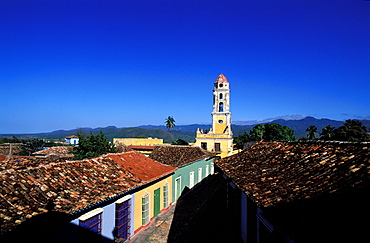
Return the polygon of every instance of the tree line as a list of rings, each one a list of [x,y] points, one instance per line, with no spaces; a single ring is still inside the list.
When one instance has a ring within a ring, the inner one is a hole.
[[[318,134],[318,130],[316,126],[312,125],[306,129],[307,133],[306,137],[298,139],[300,141],[304,141],[321,140],[328,141],[332,140],[339,141],[348,141],[355,142],[370,141],[370,136],[365,126],[363,126],[361,122],[357,120],[347,119],[343,125],[337,128],[329,125],[325,126],[322,130],[320,134]],[[238,136],[234,137],[234,142],[237,148],[242,149],[246,143],[254,141],[296,141],[294,130],[286,126],[281,125],[274,123],[269,123],[267,124],[259,124],[255,126],[247,133],[246,131]]]
[[[302,141],[309,140],[321,140],[328,141],[332,140],[341,141],[346,141],[357,142],[370,141],[370,136],[366,128],[360,121],[357,120],[347,119],[343,125],[337,128],[329,125],[323,127],[320,134],[318,134],[318,130],[316,126],[312,125],[307,128],[305,132],[308,132],[306,137],[301,139]]]

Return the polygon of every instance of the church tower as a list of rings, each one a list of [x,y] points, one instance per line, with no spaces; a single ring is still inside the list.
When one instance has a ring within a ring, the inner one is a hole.
[[[232,154],[233,141],[231,127],[230,97],[230,90],[229,83],[226,77],[221,73],[216,79],[213,90],[213,110],[211,114],[212,116],[212,127],[209,132],[204,132],[198,129],[196,136],[196,141],[195,145],[200,146],[204,149],[215,152],[220,153],[221,158]]]

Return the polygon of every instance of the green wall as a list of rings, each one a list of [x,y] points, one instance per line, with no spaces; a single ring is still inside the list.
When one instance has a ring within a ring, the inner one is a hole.
[[[194,171],[194,186],[198,183],[199,177],[199,168],[201,168],[201,179],[203,179],[209,175],[214,171],[213,166],[214,168],[214,158],[208,160],[204,159],[199,160],[192,163],[179,168],[178,169],[174,174],[172,178],[173,178],[172,194],[172,203],[174,203],[178,198],[181,194],[183,190],[186,186],[190,188],[190,173]],[[176,182],[178,178],[181,178],[181,184],[175,184],[178,182]],[[207,173],[206,169],[208,164],[208,174],[205,173]]]

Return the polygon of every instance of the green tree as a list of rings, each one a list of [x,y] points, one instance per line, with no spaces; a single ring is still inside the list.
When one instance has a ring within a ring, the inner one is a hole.
[[[250,134],[252,140],[254,141],[258,141],[262,140],[265,132],[266,131],[265,126],[266,125],[260,124],[257,125],[251,129]]]
[[[326,126],[322,128],[322,130],[320,134],[321,135],[320,139],[325,140],[331,140],[334,134],[334,129],[336,128],[329,125],[326,125]]]
[[[73,149],[74,159],[82,159],[96,157],[103,154],[108,153],[114,153],[118,152],[114,144],[110,143],[102,131],[97,135],[95,135],[91,132],[90,131],[90,136],[84,136],[80,134],[78,134],[79,140],[79,144]]]
[[[334,130],[334,134],[333,138],[336,140],[345,141],[352,141],[356,142],[363,141],[369,141],[370,137],[365,126],[363,126],[361,122],[357,120],[347,119],[349,120],[346,120],[345,124]]]
[[[19,155],[31,156],[33,152],[36,152],[38,148],[43,147],[45,143],[44,142],[43,140],[39,139],[29,139],[27,140],[22,140],[22,142],[20,146],[21,148],[21,152],[20,150]]]
[[[293,130],[286,126],[281,125],[274,123],[269,123],[264,125],[265,129],[265,131],[263,135],[263,139],[267,141],[295,141],[295,139],[294,130]]]
[[[182,139],[178,139],[171,142],[173,143],[170,144],[175,145],[189,145],[189,143]]]
[[[169,130],[167,131],[169,131],[175,127],[175,121],[173,117],[172,116],[168,116],[165,121],[166,128]]]
[[[244,133],[243,133],[238,136],[234,137],[234,140],[233,140],[235,144],[238,149],[242,149],[244,148],[244,144],[250,141],[252,141],[251,136],[252,135],[249,135],[245,130]]]
[[[293,130],[288,127],[274,123],[269,123],[267,124],[259,124],[252,128],[248,134],[245,132],[237,137],[234,138],[234,141],[239,149],[242,149],[244,145],[246,142],[255,141],[265,140],[266,141],[295,141],[295,139],[294,130]]]
[[[316,126],[312,125],[310,125],[306,130],[308,139],[310,140],[314,140],[316,138],[317,130],[318,130]]]

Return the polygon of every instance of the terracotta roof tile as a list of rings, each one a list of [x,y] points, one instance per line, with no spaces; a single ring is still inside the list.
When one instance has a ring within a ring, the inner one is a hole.
[[[128,145],[129,148],[136,150],[154,150],[154,147],[156,146],[152,145],[154,146],[150,145]]]
[[[56,147],[52,147],[36,152],[34,152],[33,155],[44,155],[47,157],[63,157],[72,158],[73,156],[72,152],[71,154],[73,147],[71,146],[54,146]]]
[[[365,181],[370,179],[370,143],[353,144],[333,143],[294,143],[272,142],[260,142],[237,154],[223,159],[217,162],[217,164],[233,182],[253,200],[258,204],[265,207],[280,203],[315,197],[322,194],[335,192],[349,186],[355,186]]]
[[[217,154],[202,149],[202,148],[194,146],[184,146],[178,145],[174,146],[168,145],[157,145],[152,152],[149,157],[150,158],[164,164],[170,165],[176,167],[181,167],[201,159],[214,156]]]
[[[228,83],[228,81],[225,75],[224,74],[220,74],[216,79],[216,83]]]
[[[9,144],[11,143],[6,143],[4,144],[0,144],[0,155],[9,155],[10,151],[10,148],[13,148],[11,149],[12,154],[16,154],[20,152],[21,151],[20,144],[18,143]]]
[[[0,163],[0,210],[1,232],[9,231],[18,224],[31,217],[40,213],[46,212],[45,208],[48,202],[53,201],[55,204],[55,210],[70,214],[87,207],[92,204],[99,203],[166,175],[172,173],[176,168],[160,164],[136,152],[125,152],[127,153],[110,154],[91,159],[71,161],[40,158],[10,158]]]

